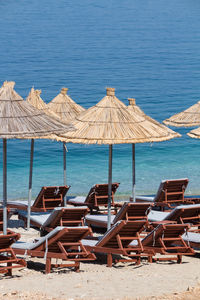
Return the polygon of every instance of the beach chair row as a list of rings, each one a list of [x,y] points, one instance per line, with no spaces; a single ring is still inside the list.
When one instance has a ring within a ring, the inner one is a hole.
[[[185,179],[164,180],[161,182],[157,192],[154,197],[144,196],[136,196],[136,202],[152,202],[154,205],[162,210],[171,209],[176,205],[185,204],[192,204],[200,202],[200,198],[190,197],[185,197],[184,194],[189,181],[186,177]],[[48,187],[42,187],[40,192],[36,198],[33,202],[31,207],[31,211],[46,211],[51,210],[56,207],[64,205],[64,198],[69,190],[70,186],[53,186]],[[88,193],[86,197],[79,196],[75,197],[68,197],[67,203],[76,206],[81,206],[85,205],[89,208],[91,212],[94,210],[99,211],[103,207],[107,207],[108,201],[108,184],[97,184],[92,186]],[[24,201],[8,201],[8,207],[15,208],[23,210],[27,210],[28,204]],[[119,183],[112,183],[112,187],[111,204],[114,209],[118,208],[119,204],[114,201],[114,196],[119,186]]]
[[[76,271],[80,271],[80,261],[96,260],[95,253],[103,253],[107,255],[107,264],[110,268],[113,263],[113,255],[121,255],[115,262],[134,262],[140,265],[141,258],[146,256],[149,262],[155,260],[175,260],[179,263],[181,263],[183,255],[193,255],[194,251],[189,244],[185,242],[182,236],[189,227],[185,224],[161,224],[151,231],[147,236],[142,239],[140,235],[144,229],[146,224],[146,220],[128,221],[121,220],[111,227],[102,237],[98,238],[93,237],[91,229],[85,226],[73,227],[63,227],[59,226],[54,229],[45,236],[34,242],[23,242],[19,240],[19,234],[8,231],[7,235],[0,235],[0,272],[11,275],[13,268],[26,266],[25,260],[15,255],[28,255],[32,257],[39,257],[45,259],[45,272],[48,273],[54,268],[67,267],[72,268]],[[51,262],[56,259],[63,261],[55,264]],[[156,257],[157,253],[165,256],[163,257]]]

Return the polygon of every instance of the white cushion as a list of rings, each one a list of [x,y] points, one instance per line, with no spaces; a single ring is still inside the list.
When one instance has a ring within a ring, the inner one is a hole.
[[[109,217],[105,214],[106,215],[87,215],[85,218],[86,222],[88,221],[86,220],[91,221],[97,221],[99,223],[107,224],[108,218]],[[111,215],[111,222],[112,224],[115,217],[115,215]]]
[[[82,196],[78,196],[73,198],[68,198],[68,201],[70,201],[70,203],[74,203],[77,204],[75,203],[81,204],[82,203],[83,205],[86,199],[87,198]]]
[[[153,202],[155,198],[154,196],[136,196],[136,200],[141,200],[146,201]]]
[[[170,213],[171,212],[166,212],[151,210],[148,215],[148,221],[153,222],[157,222],[165,220],[165,219]]]
[[[188,233],[184,233],[182,236],[182,238],[185,240],[183,241],[198,243],[200,244],[200,233],[190,232],[186,232]]]

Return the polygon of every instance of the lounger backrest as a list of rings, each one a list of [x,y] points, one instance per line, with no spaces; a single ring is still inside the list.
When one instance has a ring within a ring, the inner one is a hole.
[[[149,203],[135,203],[125,202],[119,211],[116,215],[113,221],[113,223],[115,223],[120,220],[130,220],[128,221],[142,219],[147,219],[147,215],[151,206],[151,204]]]
[[[60,245],[65,245],[66,249],[71,248],[72,244],[78,242],[82,239],[89,235],[93,235],[91,229],[85,226],[81,226],[79,227],[58,227],[56,228],[44,237],[39,240],[36,244],[35,250],[41,251],[45,251],[47,243],[48,243],[48,252],[58,252],[58,253],[62,252],[60,248]]]
[[[107,206],[108,202],[108,184],[97,184],[91,188],[86,198],[85,203],[86,204],[90,206],[90,205],[95,207],[102,206]],[[116,191],[119,186],[119,183],[112,183],[112,205],[114,205],[114,195]]]
[[[183,200],[184,198],[184,193],[189,181],[187,178],[183,178],[185,179],[166,180],[165,180],[161,182],[157,193],[154,200],[156,202],[165,202],[163,201],[170,202],[174,202],[174,200]]]
[[[100,247],[115,248],[119,248],[119,242],[118,238],[120,238],[123,247],[126,248],[136,236],[137,238],[139,233],[140,234],[144,228],[146,223],[146,220],[139,220],[135,221],[120,221],[113,225],[110,230],[108,230],[101,240],[95,245]]]
[[[161,246],[160,241],[160,239],[165,239],[165,244],[167,246],[168,246],[173,243],[176,238],[181,237],[184,232],[188,229],[188,225],[184,224],[160,224],[149,234],[142,240],[142,245],[146,247],[159,247]],[[166,239],[170,239],[168,240],[166,240]]]
[[[180,205],[174,208],[171,212],[165,219],[165,220],[169,220],[176,221],[179,223],[192,223],[196,221],[200,221],[200,204],[194,204],[192,205]]]
[[[31,207],[36,208],[44,211],[49,210],[50,210],[56,207],[64,205],[63,204],[63,200],[66,194],[70,187],[68,186],[48,186],[46,187],[42,187],[40,192],[35,200],[33,206]]]
[[[89,211],[90,210],[86,207],[75,207],[71,208],[68,207],[64,208],[59,208],[55,209],[57,213],[56,212],[55,217],[51,216],[47,219],[43,226],[47,226],[51,228],[54,228],[58,226],[79,226],[81,223],[83,226],[83,222],[82,221],[84,217]]]

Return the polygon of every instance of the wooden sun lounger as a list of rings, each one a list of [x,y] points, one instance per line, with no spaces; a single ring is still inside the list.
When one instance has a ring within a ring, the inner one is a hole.
[[[144,253],[148,254],[149,262],[152,262],[153,259],[159,261],[164,260],[162,261],[169,260],[175,260],[181,264],[183,255],[194,255],[194,250],[184,241],[182,237],[183,233],[188,230],[189,226],[185,224],[160,224],[149,234],[142,240],[142,244],[144,251]],[[161,254],[166,256],[164,257],[156,257],[157,252]]]
[[[32,212],[30,217],[30,221],[31,225],[36,227],[40,229],[43,233],[47,231],[48,232],[57,227],[58,226],[70,227],[73,226],[84,226],[84,219],[85,215],[89,212],[89,210],[86,206],[84,207],[58,207],[53,210],[53,211],[46,213],[48,212]],[[27,218],[27,212],[25,211],[18,211],[19,218],[22,219],[26,224]]]
[[[125,202],[121,208],[116,215],[111,215],[111,225],[112,225],[121,220],[131,221],[134,220],[142,220],[146,219],[147,221],[147,216],[152,206],[152,203],[143,203]],[[107,221],[108,215],[106,214],[99,214],[95,215],[87,215],[85,219],[88,226],[100,227],[101,228],[107,228]]]
[[[22,259],[18,259],[15,254],[11,246],[14,242],[20,238],[20,234],[15,233],[9,230],[7,230],[7,234],[6,235],[0,234],[0,273],[4,273],[7,275],[12,276],[12,269],[17,268],[24,267],[26,266],[26,262]]]
[[[44,186],[46,187],[42,187],[40,192],[37,197],[33,203],[31,207],[31,211],[42,211],[46,212],[46,211],[54,209],[54,208],[59,206],[63,206],[64,202],[64,198],[70,187],[71,186]],[[8,201],[7,203],[7,207],[20,209],[21,210],[27,210],[28,205],[28,201]]]
[[[44,237],[40,238],[37,242],[29,243],[17,242],[13,245],[13,249],[16,254],[26,254],[32,257],[39,257],[44,258],[46,262],[45,267],[45,272],[48,273],[51,271],[52,267],[58,268],[63,267],[73,267],[78,272],[80,268],[80,262],[83,261],[95,260],[96,258],[94,254],[90,253],[82,244],[81,240],[87,236],[92,234],[92,230],[87,227],[79,227],[57,227],[50,232]],[[60,263],[52,264],[51,259],[60,259],[63,261],[68,261],[67,264]]]
[[[130,262],[132,261],[139,265],[140,261],[140,257],[143,250],[143,247],[140,240],[140,234],[144,229],[146,224],[146,220],[128,221],[122,221],[124,220],[118,222],[114,225],[106,232],[104,236],[99,239],[93,237],[86,239],[82,240],[83,245],[89,250],[96,253],[103,253],[107,254],[107,266],[111,268],[113,261],[112,254],[117,254],[126,256],[127,258],[117,260],[117,261]],[[133,248],[128,246],[133,240],[137,242],[137,246]]]
[[[151,211],[148,216],[148,221],[154,226],[160,224],[158,223],[163,223],[163,221],[167,222],[168,221],[174,221],[179,224],[185,224],[189,223],[191,225],[190,226],[199,228],[200,226],[200,204],[193,204],[191,205],[181,205],[177,206],[170,212],[164,212],[151,210]]]
[[[184,197],[184,193],[189,181],[186,177],[183,179],[167,180],[163,180],[160,184],[159,188],[156,195],[153,197],[137,196],[136,198],[136,202],[146,202],[146,201],[150,202],[151,201],[155,203],[153,204],[160,207],[163,209],[166,207],[171,208],[175,205],[185,204],[188,203],[193,203],[194,198],[188,198]]]
[[[90,190],[87,196],[88,197],[78,197],[80,196],[70,199],[68,199],[68,204],[71,204],[75,206],[80,206],[87,205],[91,211],[95,209],[95,210],[99,210],[101,206],[106,207],[108,203],[108,184],[95,184]],[[118,187],[119,187],[119,183],[112,183],[112,204],[113,208],[115,206],[114,199],[114,195]]]

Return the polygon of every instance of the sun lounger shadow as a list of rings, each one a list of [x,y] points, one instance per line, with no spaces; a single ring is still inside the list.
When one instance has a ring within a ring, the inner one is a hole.
[[[138,220],[147,220],[147,218],[148,214],[151,209],[152,205],[152,203],[143,203],[125,202],[122,206],[121,208],[116,215],[111,215],[111,226],[117,223],[118,221],[123,220],[129,221]],[[107,226],[108,216],[107,214],[98,214],[94,215],[94,214],[90,215],[88,214],[85,219],[86,220],[86,224],[89,226],[95,227],[95,231],[98,228],[106,230]]]
[[[86,205],[91,211],[92,212],[94,210],[100,210],[100,208],[105,207],[108,205],[108,184],[95,184],[90,190],[87,196],[85,197],[79,196],[71,198],[68,198],[68,199],[67,203],[76,206],[81,206]],[[114,196],[115,193],[118,187],[119,187],[119,183],[112,183],[112,193],[111,198],[112,202],[111,203],[112,207],[115,207]]]
[[[190,198],[185,198],[184,195],[187,186],[189,181],[187,178],[182,178],[184,179],[164,180],[162,181],[155,196],[151,197],[147,196],[137,196],[136,198],[136,202],[152,202],[163,210],[166,208],[171,208],[175,205],[183,204],[188,202],[191,203],[192,199]]]
[[[32,201],[31,207],[31,211],[41,211],[45,212],[59,206],[63,206],[64,202],[64,198],[70,187],[71,186],[44,186],[46,187],[42,187],[38,195],[34,201]],[[28,201],[23,201],[17,200],[15,201],[8,201],[7,203],[7,207],[11,208],[15,208],[21,210],[27,210],[28,206]]]
[[[19,241],[13,244],[13,249],[16,254],[27,255],[34,257],[39,257],[44,258],[45,262],[45,273],[49,273],[52,268],[61,268],[63,267],[74,268],[76,272],[80,270],[80,261],[92,260],[96,259],[95,255],[86,250],[81,241],[85,237],[92,234],[91,230],[87,227],[81,226],[79,227],[57,227],[50,232],[44,237],[41,238],[37,241],[30,243],[23,242]],[[58,259],[62,260],[62,263],[52,264],[52,259]]]

